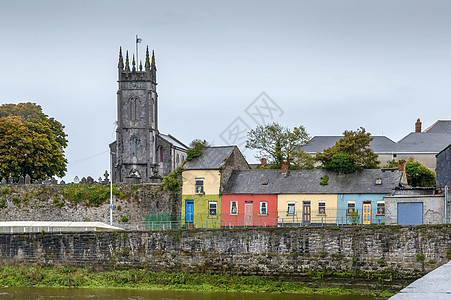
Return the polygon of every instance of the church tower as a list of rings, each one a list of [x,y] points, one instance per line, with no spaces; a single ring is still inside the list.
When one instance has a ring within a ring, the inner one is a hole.
[[[156,159],[158,128],[158,96],[156,90],[156,65],[153,51],[151,60],[147,46],[144,70],[141,61],[138,68],[134,55],[130,66],[128,50],[125,56],[125,65],[121,47],[119,52],[118,75],[117,108],[117,118],[116,141],[110,145],[113,163],[113,181],[118,182],[134,182],[143,180],[147,181],[155,175],[157,163]]]
[[[112,182],[126,182],[135,183],[160,181],[162,177],[168,174],[185,160],[188,147],[173,136],[160,133],[158,127],[158,95],[156,91],[156,70],[155,56],[153,50],[151,58],[147,46],[144,67],[141,62],[135,62],[134,54],[132,57],[131,68],[128,50],[125,55],[125,65],[121,47],[119,51],[118,76],[117,107],[117,118],[116,141],[110,144],[110,151],[112,162]]]

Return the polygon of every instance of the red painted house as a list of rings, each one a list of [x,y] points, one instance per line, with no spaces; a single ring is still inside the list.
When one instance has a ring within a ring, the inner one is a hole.
[[[277,226],[277,195],[270,195],[260,194],[256,195],[250,194],[223,194],[221,197],[221,226],[228,227],[260,226]]]

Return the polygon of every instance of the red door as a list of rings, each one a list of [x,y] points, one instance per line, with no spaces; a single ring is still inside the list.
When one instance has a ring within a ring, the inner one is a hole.
[[[250,203],[246,202],[245,205],[245,213],[244,220],[245,226],[252,226],[253,224],[253,204],[251,201]]]

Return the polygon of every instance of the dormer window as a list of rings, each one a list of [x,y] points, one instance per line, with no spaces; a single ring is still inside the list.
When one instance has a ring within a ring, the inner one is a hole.
[[[196,178],[195,181],[195,193],[198,194],[203,194],[204,192],[204,178]]]
[[[377,178],[376,181],[376,185],[382,185],[382,178]]]

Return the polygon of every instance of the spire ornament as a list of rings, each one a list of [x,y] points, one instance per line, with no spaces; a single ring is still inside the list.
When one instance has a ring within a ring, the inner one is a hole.
[[[128,49],[126,52],[126,58],[125,67],[125,71],[129,71],[128,72],[130,71],[129,58],[128,53]]]
[[[132,60],[132,71],[136,71],[135,64],[136,66],[135,61],[135,56],[133,53]]]
[[[147,45],[146,52],[146,57],[145,64],[145,68],[148,69],[150,68],[150,64],[149,51],[148,47]]]
[[[124,65],[122,53],[121,47],[120,46],[119,57],[118,68],[123,69]]]
[[[153,68],[156,72],[156,70],[155,55],[153,49],[152,52],[152,60],[151,64],[152,70]]]

